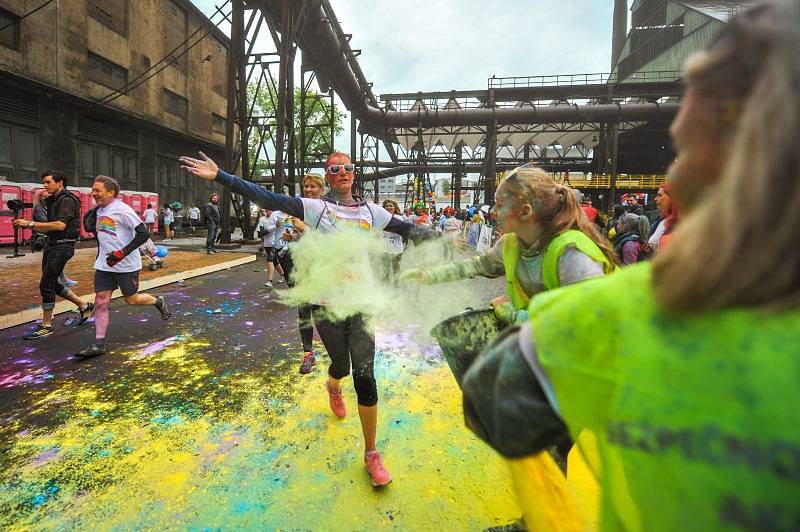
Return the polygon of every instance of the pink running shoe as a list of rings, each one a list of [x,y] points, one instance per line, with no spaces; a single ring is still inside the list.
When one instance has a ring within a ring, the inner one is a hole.
[[[373,487],[383,487],[390,483],[392,479],[390,474],[384,465],[379,451],[378,450],[366,452],[364,459],[366,469],[371,478],[371,480]]]
[[[330,383],[326,381],[326,388],[328,392],[329,396],[329,401],[330,407],[333,412],[338,418],[343,419],[346,417],[346,407],[343,398],[343,394],[341,389],[337,392],[332,391],[330,387]]]

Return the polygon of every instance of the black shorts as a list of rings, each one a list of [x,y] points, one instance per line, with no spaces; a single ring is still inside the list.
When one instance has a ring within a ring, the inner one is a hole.
[[[104,271],[105,270],[95,270],[94,281],[94,288],[96,293],[107,291],[112,291],[119,288],[124,296],[130,296],[138,292],[139,282],[139,271],[120,273]]]
[[[277,252],[276,248],[272,247],[266,247],[265,249],[266,259],[268,262],[272,262],[274,264],[278,264]]]
[[[189,223],[191,228],[197,227],[198,223],[198,220],[189,218]]]

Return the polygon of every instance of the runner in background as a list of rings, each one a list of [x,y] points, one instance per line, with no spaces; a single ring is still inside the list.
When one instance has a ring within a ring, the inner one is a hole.
[[[162,319],[167,320],[171,315],[165,297],[139,293],[139,273],[141,269],[141,259],[138,248],[150,238],[150,234],[133,209],[118,198],[120,187],[115,179],[105,176],[97,176],[92,187],[92,196],[98,206],[87,214],[84,223],[85,230],[96,234],[98,243],[98,255],[94,264],[95,274],[94,280],[95,296],[95,342],[75,355],[79,358],[92,358],[106,353],[106,335],[109,322],[109,306],[113,290],[119,288],[128,305],[142,306],[153,305],[159,312]]]
[[[304,354],[299,370],[301,374],[309,374],[317,363],[313,345],[312,304],[300,304],[298,308],[298,325]],[[308,226],[301,220],[295,217],[289,217],[292,228],[284,232],[281,238],[289,244],[283,253],[278,256],[287,284],[291,288],[295,285],[292,273],[294,266],[291,250],[293,244],[297,243],[308,230]],[[325,183],[323,177],[318,174],[312,173],[305,175],[303,179],[303,197],[313,199],[319,199],[323,197],[325,190]]]

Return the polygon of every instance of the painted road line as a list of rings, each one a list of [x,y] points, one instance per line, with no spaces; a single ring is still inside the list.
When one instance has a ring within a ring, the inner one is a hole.
[[[176,282],[180,280],[196,277],[256,261],[257,257],[253,254],[243,257],[195,269],[174,273],[145,280],[141,282],[139,291],[144,291]],[[39,319],[42,311],[40,307],[36,307],[11,314],[0,316],[0,330],[12,327]],[[54,315],[76,310],[75,304],[65,300],[59,300],[54,309]],[[91,293],[80,296],[84,301],[94,302],[95,293]],[[112,294],[112,299],[123,296],[118,288]]]

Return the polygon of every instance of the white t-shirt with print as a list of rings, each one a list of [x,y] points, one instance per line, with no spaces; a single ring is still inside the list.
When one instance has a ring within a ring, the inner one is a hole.
[[[383,230],[389,223],[392,218],[390,213],[376,204],[372,203],[350,206],[328,202],[321,199],[301,198],[304,209],[304,221],[311,229],[326,232],[331,232],[347,228],[358,228],[366,231],[373,230]]]
[[[383,232],[384,248],[385,252],[395,255],[402,253],[404,250],[404,243],[401,235],[394,233],[385,231]],[[394,218],[403,221],[402,217],[397,215],[393,215]]]
[[[189,218],[193,220],[199,220],[200,218],[200,213],[199,208],[195,207],[191,207],[189,211]]]
[[[94,269],[118,273],[134,272],[141,270],[141,258],[139,252],[135,250],[112,268],[106,262],[107,254],[125,247],[135,237],[135,228],[142,223],[132,208],[120,200],[116,199],[106,207],[99,207],[97,213],[96,233],[98,242],[98,256],[94,264]]]

